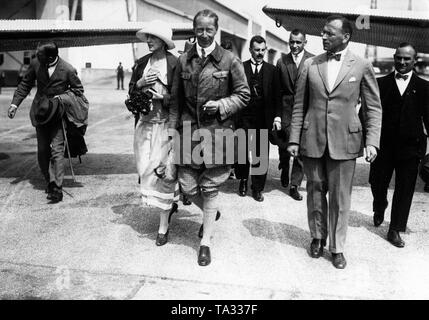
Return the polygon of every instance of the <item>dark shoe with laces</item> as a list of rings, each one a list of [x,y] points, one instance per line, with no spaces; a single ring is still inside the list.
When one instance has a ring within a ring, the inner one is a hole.
[[[210,264],[211,260],[210,248],[207,246],[201,245],[203,246],[200,246],[198,258],[198,264],[201,266],[206,266]]]
[[[260,202],[264,201],[264,197],[261,191],[257,191],[253,190],[252,192],[252,196],[256,201]]]
[[[56,186],[55,182],[49,182],[45,189],[45,193],[47,193],[47,199],[50,200],[51,200],[54,187],[55,186]]]
[[[405,245],[405,243],[400,236],[399,232],[394,230],[389,230],[387,236],[387,240],[393,245],[399,248],[403,248]]]
[[[301,201],[303,198],[303,196],[299,193],[298,188],[297,186],[291,186],[289,191],[289,195],[295,200],[297,201]]]
[[[240,179],[239,188],[238,194],[243,197],[246,196],[248,187],[247,186],[247,179]]]
[[[311,243],[309,251],[310,251],[310,256],[313,258],[318,258],[322,256],[323,254],[324,248],[326,245],[326,240],[324,239],[313,239]]]
[[[345,258],[343,254],[344,253],[332,253],[332,258],[333,258],[332,262],[335,268],[339,269],[343,269],[346,267],[347,263]]]
[[[198,233],[198,237],[201,238],[203,237],[204,228],[202,223]],[[219,212],[218,210],[216,216],[215,221],[219,220],[219,219],[221,216],[220,210]]]
[[[373,220],[374,226],[377,227],[381,225],[384,220],[384,211],[380,211],[376,210],[375,212],[374,210]]]
[[[47,199],[51,200],[50,204],[51,203],[57,203],[63,200],[63,196],[62,187],[58,187],[54,182],[54,185],[51,193],[48,194]]]

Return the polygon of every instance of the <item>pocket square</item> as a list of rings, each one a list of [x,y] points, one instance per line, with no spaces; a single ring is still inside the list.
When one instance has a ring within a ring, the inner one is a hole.
[[[356,80],[356,78],[355,77],[351,77],[348,82],[355,82]]]

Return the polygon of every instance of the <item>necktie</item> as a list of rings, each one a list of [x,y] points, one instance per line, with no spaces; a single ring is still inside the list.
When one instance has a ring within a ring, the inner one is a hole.
[[[398,79],[403,79],[405,82],[408,78],[408,75],[397,73],[396,72],[395,78]]]
[[[335,59],[336,61],[340,61],[341,57],[341,54],[340,53],[336,54],[331,52],[326,53],[328,54],[328,59]]]
[[[299,67],[298,59],[298,55],[294,55],[293,53],[292,57],[293,55],[293,60],[297,68]]]
[[[204,49],[205,48],[201,48],[201,64],[204,65],[206,60],[206,53]]]
[[[258,67],[262,65],[262,63],[254,63],[252,60],[251,63],[255,66],[254,75],[258,75],[259,72]]]

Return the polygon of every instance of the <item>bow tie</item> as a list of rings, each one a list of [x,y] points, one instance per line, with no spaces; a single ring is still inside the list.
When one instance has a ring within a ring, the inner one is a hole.
[[[261,64],[264,62],[256,63],[251,60],[251,64],[257,66],[263,65]]]
[[[395,78],[398,79],[403,79],[405,82],[408,78],[408,75],[404,74],[396,73]]]
[[[328,60],[333,59],[337,60],[335,61],[340,61],[341,57],[341,53],[336,53],[338,54],[329,52],[327,53],[328,57]]]

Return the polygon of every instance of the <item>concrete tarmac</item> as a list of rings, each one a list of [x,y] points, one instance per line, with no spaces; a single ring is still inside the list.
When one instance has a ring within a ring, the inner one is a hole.
[[[72,159],[77,182],[72,181],[68,163],[64,188],[64,201],[49,205],[44,192],[45,184],[37,166],[35,130],[30,123],[28,112],[35,91],[24,102],[13,120],[7,119],[7,110],[13,93],[13,89],[3,88],[0,100],[0,299],[240,299],[429,299],[429,194],[423,192],[423,182],[418,178],[407,231],[403,236],[406,246],[400,250],[385,240],[390,212],[390,204],[386,211],[386,221],[377,229],[372,224],[372,198],[368,183],[369,165],[359,158],[355,178],[345,256],[349,265],[343,270],[334,269],[328,251],[319,259],[313,259],[306,253],[311,240],[307,222],[305,180],[300,190],[304,196],[304,201],[294,201],[280,184],[276,146],[271,147],[269,174],[262,204],[257,202],[249,195],[243,198],[237,195],[238,180],[228,180],[220,195],[222,217],[216,224],[211,250],[213,262],[205,268],[197,265],[199,243],[198,232],[203,216],[194,205],[184,206],[180,201],[178,213],[173,215],[168,243],[160,248],[155,245],[159,219],[157,209],[144,207],[140,202],[133,150],[133,132],[134,120],[124,106],[125,92],[101,87],[86,87],[86,94],[90,104],[89,126],[85,137],[89,151],[81,160]],[[393,195],[389,189],[389,203]]]

